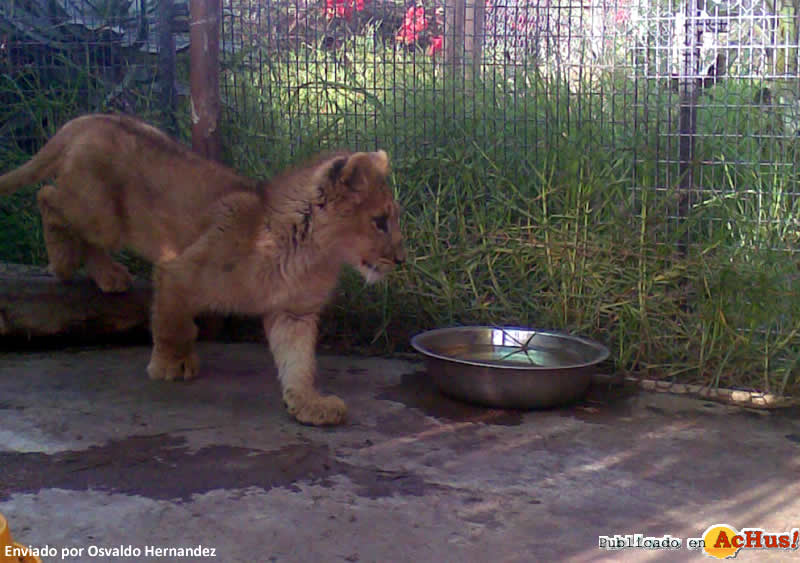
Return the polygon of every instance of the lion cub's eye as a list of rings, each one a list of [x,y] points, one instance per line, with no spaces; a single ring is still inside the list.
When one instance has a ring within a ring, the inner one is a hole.
[[[383,232],[388,232],[388,214],[384,214],[373,218],[373,223],[377,229]]]

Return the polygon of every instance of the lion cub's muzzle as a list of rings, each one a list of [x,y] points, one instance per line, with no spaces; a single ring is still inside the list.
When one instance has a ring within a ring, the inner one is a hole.
[[[369,285],[383,279],[398,266],[403,264],[406,260],[406,252],[403,246],[399,245],[385,252],[374,262],[363,259],[358,269]]]
[[[400,245],[398,249],[396,247],[393,260],[395,266],[399,266],[405,263],[407,257],[406,252],[404,246]]]

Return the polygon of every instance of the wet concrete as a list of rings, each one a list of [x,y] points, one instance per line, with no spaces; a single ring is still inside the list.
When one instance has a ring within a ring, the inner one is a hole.
[[[584,401],[568,408],[530,412],[487,409],[454,401],[439,394],[417,362],[324,356],[320,360],[320,387],[347,400],[351,415],[345,427],[320,429],[297,425],[284,412],[267,347],[256,344],[203,344],[199,379],[186,383],[153,382],[144,375],[149,348],[86,348],[46,353],[5,353],[0,356],[0,512],[8,517],[17,540],[34,546],[46,544],[60,549],[120,546],[213,546],[219,561],[469,561],[706,560],[696,551],[599,550],[598,535],[643,533],[650,536],[699,537],[708,526],[719,523],[783,532],[800,525],[800,418],[797,411],[752,411],[689,398],[639,392],[634,388],[597,383]],[[785,560],[800,553],[744,550],[737,560]],[[138,561],[144,557],[85,555],[71,561]],[[179,557],[146,558],[160,561],[187,560]]]
[[[426,372],[421,370],[402,375],[400,383],[390,387],[378,395],[376,399],[399,402],[410,408],[420,410],[426,415],[441,420],[453,422],[481,422],[487,424],[509,425],[514,426],[521,424],[523,419],[523,411],[511,410],[489,409],[457,401],[440,393],[436,386]]]
[[[53,454],[0,452],[0,465],[9,474],[0,493],[5,500],[15,493],[38,491],[45,487],[79,491],[92,490],[141,495],[155,499],[172,499],[189,500],[193,494],[204,493],[214,489],[256,486],[266,491],[276,487],[291,487],[296,481],[325,482],[325,477],[342,471],[341,464],[332,459],[326,447],[295,444],[269,452],[222,445],[208,446],[191,453],[184,438],[161,435],[135,436],[82,450],[72,450]]]

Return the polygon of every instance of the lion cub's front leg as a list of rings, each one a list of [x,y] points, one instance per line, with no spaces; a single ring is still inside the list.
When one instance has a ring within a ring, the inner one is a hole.
[[[194,346],[198,331],[194,321],[194,312],[188,305],[185,298],[186,292],[175,285],[167,273],[157,268],[155,276],[155,289],[152,310],[151,329],[154,345],[147,371],[150,378],[167,380],[190,379],[197,375],[198,361]]]
[[[335,425],[344,422],[347,410],[343,400],[333,395],[323,396],[313,387],[316,368],[315,351],[317,332],[317,315],[293,316],[281,313],[264,317],[264,326],[271,350],[276,363],[284,401],[289,413],[301,423],[313,425]]]

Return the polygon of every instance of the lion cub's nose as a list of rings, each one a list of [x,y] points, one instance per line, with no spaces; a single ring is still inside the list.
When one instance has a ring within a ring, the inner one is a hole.
[[[401,249],[395,253],[394,261],[395,265],[401,265],[405,262],[406,258],[406,254],[405,249]]]

